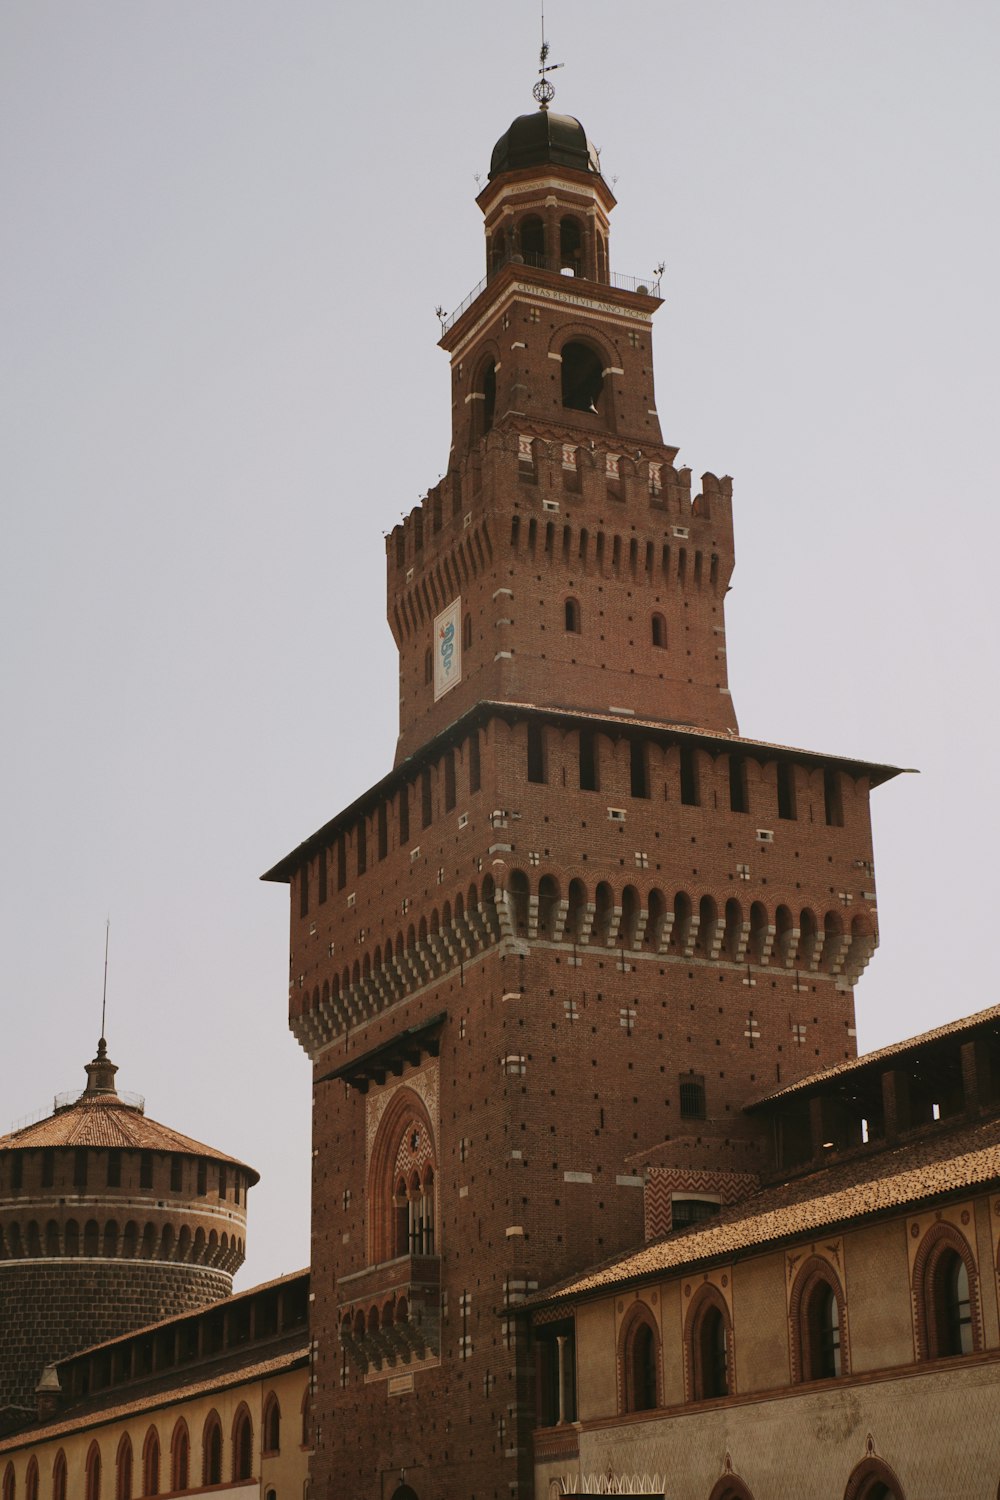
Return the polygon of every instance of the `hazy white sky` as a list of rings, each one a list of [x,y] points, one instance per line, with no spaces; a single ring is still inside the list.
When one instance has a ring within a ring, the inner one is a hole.
[[[8,0],[0,9],[0,461],[3,678],[2,1127],[49,1110],[53,1093],[81,1085],[98,1037],[105,914],[112,918],[108,1037],[122,1087],[145,1093],[149,1114],[258,1167],[242,1285],[308,1263],[309,1064],[286,1030],[287,892],[256,877],[391,766],[396,728],[395,651],[384,623],[384,534],[444,471],[449,443],[448,379],[433,308],[456,305],[483,274],[481,219],[473,200],[496,137],[531,104],[538,39],[537,4],[164,0]],[[658,412],[682,463],[735,476],[737,568],[728,611],[731,681],[742,730],[752,736],[921,768],[873,797],[882,947],[856,994],[863,1049],[992,1003],[997,809],[996,605],[1000,95],[1000,9],[993,0],[618,0],[547,0],[559,108],[584,120],[618,196],[612,247],[615,269],[644,276],[665,259],[664,305],[656,321]]]

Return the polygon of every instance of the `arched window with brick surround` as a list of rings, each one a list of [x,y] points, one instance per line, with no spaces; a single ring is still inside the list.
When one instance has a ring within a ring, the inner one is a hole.
[[[67,1500],[67,1463],[64,1451],[61,1447],[57,1453],[53,1464],[52,1481],[52,1500]]]
[[[25,1500],[39,1500],[39,1472],[37,1460],[33,1455],[29,1460],[26,1472],[25,1485]]]
[[[12,1462],[8,1461],[4,1469],[1,1492],[2,1500],[16,1500],[16,1479],[14,1466]]]
[[[117,1448],[116,1462],[115,1500],[132,1500],[133,1490],[133,1449],[130,1436],[126,1433],[122,1437]]]
[[[368,1188],[369,1222],[369,1263],[374,1264],[408,1255],[436,1255],[435,1210],[437,1163],[434,1129],[423,1101],[412,1087],[399,1087],[385,1110],[372,1150]]]
[[[906,1500],[900,1481],[889,1465],[871,1454],[863,1460],[852,1472],[844,1492],[844,1500]]]
[[[265,1403],[262,1426],[262,1445],[264,1454],[277,1454],[280,1450],[280,1424],[281,1420],[280,1407],[276,1394],[272,1391],[268,1395]]]
[[[693,1295],[686,1322],[685,1361],[689,1400],[702,1401],[726,1396],[734,1393],[732,1335],[730,1315],[724,1299],[716,1287],[706,1284]]]
[[[171,1489],[175,1491],[186,1490],[189,1485],[190,1459],[190,1439],[186,1422],[182,1418],[177,1421],[171,1439]]]
[[[146,1435],[143,1448],[143,1496],[157,1496],[160,1492],[160,1443],[158,1433],[155,1427],[151,1426]]]
[[[914,1299],[917,1317],[917,1341],[918,1357],[925,1360],[958,1356],[978,1351],[982,1346],[977,1269],[970,1245],[956,1227],[940,1221],[927,1231],[914,1259],[913,1277]]]
[[[202,1442],[202,1485],[222,1484],[222,1433],[221,1422],[217,1412],[213,1410],[209,1414],[204,1424]]]
[[[619,1338],[620,1384],[624,1412],[652,1411],[659,1405],[660,1377],[660,1340],[655,1318],[649,1306],[642,1300],[633,1305],[623,1322]]]
[[[232,1432],[232,1478],[234,1482],[249,1480],[253,1473],[253,1429],[249,1410],[242,1402],[234,1418]]]
[[[102,1468],[100,1449],[96,1441],[91,1443],[86,1459],[84,1500],[100,1500],[101,1490],[101,1472]]]
[[[754,1500],[752,1493],[745,1483],[737,1475],[729,1473],[723,1476],[716,1484],[710,1493],[709,1500]]]
[[[849,1354],[846,1335],[846,1304],[841,1283],[832,1265],[819,1256],[809,1258],[801,1268],[793,1285],[789,1307],[791,1331],[792,1379],[797,1382],[837,1378],[850,1371]]]

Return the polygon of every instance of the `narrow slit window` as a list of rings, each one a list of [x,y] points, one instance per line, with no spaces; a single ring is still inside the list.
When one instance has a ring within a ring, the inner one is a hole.
[[[729,785],[730,807],[732,812],[744,813],[748,812],[748,800],[746,766],[746,762],[743,756],[735,754],[729,754]]]
[[[424,828],[430,826],[433,817],[432,800],[432,788],[431,773],[429,768],[424,768],[421,773],[421,802],[422,824]]]
[[[630,746],[630,760],[631,794],[633,798],[648,799],[650,795],[649,784],[647,746],[640,741],[634,739]]]
[[[827,826],[843,827],[843,811],[841,781],[840,773],[830,766],[824,769],[824,791],[825,819]]]
[[[542,783],[546,781],[544,745],[544,738],[542,726],[536,723],[529,723],[527,727],[527,778],[529,782]]]
[[[796,805],[794,768],[791,764],[784,762],[779,762],[777,766],[777,787],[778,809],[779,818],[793,821],[796,817]]]
[[[445,811],[452,811],[456,804],[455,756],[453,748],[445,752],[443,760],[444,776],[444,789]]]
[[[479,732],[474,731],[470,737],[468,744],[469,748],[469,794],[478,792],[481,788],[481,770]]]
[[[588,731],[581,731],[579,738],[579,778],[581,790],[598,791],[598,769],[596,747],[593,734]]]
[[[694,749],[688,745],[681,745],[680,750],[680,788],[681,802],[686,805],[699,806],[699,793],[697,767]]]

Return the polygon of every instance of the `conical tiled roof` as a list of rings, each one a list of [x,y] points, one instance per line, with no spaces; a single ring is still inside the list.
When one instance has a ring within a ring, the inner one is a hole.
[[[56,1108],[51,1115],[0,1137],[0,1150],[54,1147],[79,1147],[140,1149],[196,1156],[237,1166],[246,1174],[249,1186],[259,1181],[259,1174],[243,1162],[147,1117],[141,1104],[131,1103],[119,1096],[114,1085],[115,1065],[107,1058],[105,1041],[101,1038],[96,1058],[86,1067],[88,1079],[87,1087],[74,1102]]]

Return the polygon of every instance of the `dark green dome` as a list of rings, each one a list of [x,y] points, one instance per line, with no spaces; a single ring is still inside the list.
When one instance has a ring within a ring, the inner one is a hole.
[[[505,172],[551,164],[600,175],[600,162],[596,151],[588,139],[583,126],[577,119],[540,109],[534,113],[517,117],[495,145],[492,155],[489,175],[490,181]]]

